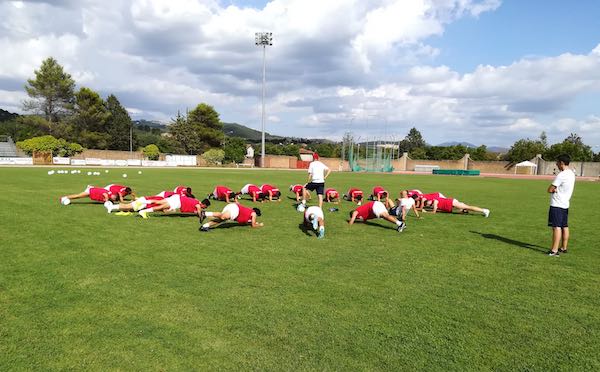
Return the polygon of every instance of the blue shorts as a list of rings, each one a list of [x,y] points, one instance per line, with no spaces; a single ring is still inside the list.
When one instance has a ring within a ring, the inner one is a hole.
[[[311,182],[305,185],[305,189],[311,191],[317,191],[315,192],[319,195],[323,195],[324,194],[325,184],[323,183],[315,183]]]
[[[548,226],[555,228],[561,228],[568,227],[568,209],[561,208],[557,207],[553,207],[551,206],[549,210],[548,219]]]

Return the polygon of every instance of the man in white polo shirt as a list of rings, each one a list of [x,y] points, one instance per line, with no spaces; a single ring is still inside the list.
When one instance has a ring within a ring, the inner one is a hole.
[[[316,152],[313,155],[313,160],[310,164],[308,170],[308,182],[305,186],[302,204],[305,205],[308,196],[310,191],[316,191],[318,196],[319,202],[319,208],[322,208],[323,204],[323,197],[325,186],[325,180],[329,175],[331,171],[326,165],[319,161],[319,156]]]
[[[568,211],[570,204],[570,199],[574,190],[575,180],[575,175],[573,171],[569,169],[570,159],[570,155],[565,154],[558,156],[556,164],[561,171],[548,188],[548,193],[551,193],[550,205],[548,221],[548,226],[552,227],[552,245],[551,249],[548,253],[549,256],[559,256],[560,253],[566,253],[568,248],[569,231],[568,224]]]

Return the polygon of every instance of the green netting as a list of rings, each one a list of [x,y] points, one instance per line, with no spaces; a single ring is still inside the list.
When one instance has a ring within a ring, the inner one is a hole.
[[[357,151],[356,153],[353,145],[351,145],[348,152],[350,168],[353,172],[359,172],[363,171],[372,172],[392,172],[394,169],[392,165],[392,152],[387,150],[383,147],[375,146],[364,152],[369,155],[362,157],[360,157]]]

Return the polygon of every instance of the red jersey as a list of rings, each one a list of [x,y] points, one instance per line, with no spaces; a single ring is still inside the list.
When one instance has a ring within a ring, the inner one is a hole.
[[[267,195],[269,194],[269,190],[272,194],[273,193],[279,192],[279,189],[273,186],[268,184],[265,184],[260,187],[262,193],[266,195]]]
[[[363,195],[363,191],[359,189],[355,188],[351,188],[348,192],[348,196],[351,198],[356,198],[357,196],[361,196]]]
[[[453,203],[454,199],[450,198],[437,198],[438,203],[437,210],[442,212],[451,213],[452,213],[453,209]]]
[[[106,188],[111,194],[116,195],[118,195],[122,197],[123,197],[129,194],[124,190],[128,187],[122,185],[112,184],[114,185],[110,185]]]
[[[185,186],[178,186],[173,190],[173,194],[170,195],[177,194],[183,196],[187,196],[187,187]]]
[[[153,201],[157,201],[165,199],[165,198],[161,196],[156,195],[154,196],[149,196],[143,197],[147,200]],[[159,205],[155,203],[149,203],[151,204],[147,204],[145,208],[153,208]]]
[[[437,199],[441,197],[441,194],[438,192],[435,193],[423,194],[420,196],[424,199],[428,200],[432,200]]]
[[[228,195],[232,193],[232,190],[225,186],[216,186],[213,192],[213,197],[214,195],[216,199],[221,200],[225,200]]]
[[[159,194],[161,194],[165,197],[163,198],[167,198],[171,196],[176,195],[176,193],[172,191],[164,191]],[[161,196],[159,195],[158,195],[159,197]]]
[[[302,193],[302,191],[304,187],[303,185],[296,184],[291,187],[291,191],[297,194]]]
[[[239,224],[246,224],[251,223],[252,215],[254,212],[253,208],[246,207],[238,203],[236,203],[239,209],[239,212],[237,217],[236,220]]]
[[[331,188],[329,188],[325,190],[325,195],[328,196],[330,197],[328,198],[339,198],[339,194],[336,189]]]
[[[255,185],[252,185],[248,186],[248,194],[253,196],[258,197],[261,192],[261,189]]]
[[[196,206],[200,204],[201,203],[197,199],[186,196],[180,196],[180,200],[181,204],[180,211],[182,213],[194,213],[197,211]]]
[[[357,218],[362,218],[362,220],[366,220],[373,219],[377,218],[377,217],[373,211],[373,209],[374,201],[371,201],[357,208],[356,210],[358,213]]]
[[[407,195],[409,198],[413,196],[413,195],[417,195],[419,197],[423,197],[423,193],[419,190],[413,189],[415,190],[407,190]]]
[[[95,201],[104,202],[104,194],[108,194],[110,200],[111,192],[103,188],[101,188],[93,187],[89,189],[89,197],[90,199]]]
[[[380,186],[375,186],[373,189],[373,193],[371,194],[375,197],[381,197],[385,196],[383,194],[388,192],[382,187]]]

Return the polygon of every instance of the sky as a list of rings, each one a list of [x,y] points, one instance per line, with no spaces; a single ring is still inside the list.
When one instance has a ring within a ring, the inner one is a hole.
[[[403,138],[411,127],[419,129],[429,144],[458,140],[491,146],[509,146],[520,138],[537,138],[545,130],[551,143],[561,141],[574,131],[597,153],[600,147],[600,0],[563,1],[559,0],[225,0],[61,0],[0,1],[0,109],[22,113],[22,101],[27,98],[23,86],[45,58],[53,56],[75,80],[78,87],[89,87],[105,97],[114,93],[133,118],[168,122],[178,114],[205,102],[215,107],[223,122],[236,122],[260,130],[263,49],[254,45],[254,32],[273,32],[273,45],[266,48],[266,132],[281,135],[339,139],[348,131],[361,140]]]

